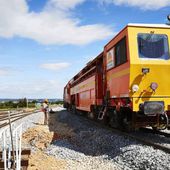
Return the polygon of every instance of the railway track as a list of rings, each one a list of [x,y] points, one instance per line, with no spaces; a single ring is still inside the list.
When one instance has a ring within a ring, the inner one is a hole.
[[[170,147],[166,146],[162,144],[158,143],[155,142],[150,139],[143,138],[140,136],[139,136],[136,134],[125,132],[123,132],[119,130],[110,128],[111,127],[106,128],[109,129],[116,133],[120,135],[126,136],[127,137],[138,141],[145,145],[152,146],[153,148],[161,150],[167,153],[170,153]]]
[[[156,149],[162,150],[163,151],[167,153],[170,153],[170,147],[164,145],[159,143],[157,143],[149,139],[145,138],[141,138],[141,136],[135,135],[131,133],[122,132],[118,131],[117,133],[118,133],[131,138],[136,140],[146,145],[151,146]]]
[[[86,119],[86,121],[90,121],[94,124],[99,127],[101,127],[108,130],[113,132],[119,135],[127,137],[140,142],[145,145],[150,146],[154,147],[153,148],[161,150],[167,153],[170,153],[170,145],[169,147],[159,143],[153,141],[153,140],[145,138],[140,137],[142,136],[137,135],[137,133],[130,132],[126,132],[116,129],[110,127],[93,120],[89,119],[81,114],[78,116],[80,116],[84,119]],[[164,132],[157,132],[157,133],[150,129],[152,131],[149,131],[157,134],[164,135],[165,137],[169,137],[169,134]]]
[[[1,144],[3,149],[4,148],[6,149],[0,150],[0,169],[6,169],[5,167],[9,167],[7,169],[16,169],[16,164],[19,165],[19,160],[15,159],[15,157],[16,159],[19,152],[20,154],[20,165],[22,168],[20,169],[27,169],[27,168],[29,164],[29,155],[31,154],[31,150],[30,149],[26,149],[20,148],[21,147],[21,141],[19,136],[18,138],[14,135],[12,135],[12,131],[8,131],[2,132],[2,136],[6,136],[6,134],[10,133],[11,135],[11,142],[8,138],[3,137],[3,140],[7,142],[8,140],[8,146],[2,142]],[[39,110],[27,111],[19,110],[15,110],[11,112],[5,111],[7,112],[0,112],[0,129],[6,129],[3,127],[9,126],[9,130],[11,127],[10,124],[25,117],[35,113],[39,112]],[[14,148],[14,144],[12,141],[14,141],[14,139],[16,143],[15,144],[16,145]],[[16,129],[18,128],[14,129],[13,128],[13,133]],[[20,134],[19,130],[18,133],[19,134]],[[12,163],[15,162],[15,164]],[[14,167],[12,166],[13,164],[14,166]],[[10,116],[10,120],[9,118]],[[20,142],[20,146],[19,145]],[[20,149],[20,152],[19,150]]]
[[[152,129],[146,128],[141,128],[141,131],[148,133],[156,134],[167,137],[168,138],[170,138],[170,133],[167,133],[163,131],[157,131]]]
[[[26,112],[22,111],[15,111],[10,113],[10,115],[11,123],[12,123],[25,117],[38,112],[41,110],[36,110],[34,111],[30,111]],[[9,125],[9,112],[1,112],[0,115],[0,128],[2,128],[8,125]]]

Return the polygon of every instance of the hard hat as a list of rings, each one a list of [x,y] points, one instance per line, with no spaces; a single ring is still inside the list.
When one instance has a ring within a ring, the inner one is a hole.
[[[48,99],[45,99],[44,102],[48,103]]]

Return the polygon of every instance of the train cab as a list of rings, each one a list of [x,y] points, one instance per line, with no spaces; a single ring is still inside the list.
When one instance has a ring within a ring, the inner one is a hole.
[[[107,77],[106,84],[107,91],[109,92],[110,98],[110,105],[118,107],[118,111],[121,109],[124,115],[122,117],[122,122],[129,120],[130,124],[135,128],[146,126],[151,126],[154,128],[158,128],[162,129],[167,127],[169,124],[170,114],[169,116],[170,104],[170,81],[169,77],[170,73],[170,26],[166,25],[150,24],[128,24],[116,37],[105,46],[106,61],[105,62],[106,73]]]

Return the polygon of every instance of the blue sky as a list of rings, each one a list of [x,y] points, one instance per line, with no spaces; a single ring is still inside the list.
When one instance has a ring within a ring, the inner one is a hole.
[[[1,81],[0,86],[0,98],[20,98],[24,97],[31,98],[62,98],[63,88],[68,81],[81,69],[85,66],[87,62],[96,56],[102,51],[105,44],[128,23],[166,23],[166,17],[170,12],[170,0],[82,0],[0,0],[0,77]]]

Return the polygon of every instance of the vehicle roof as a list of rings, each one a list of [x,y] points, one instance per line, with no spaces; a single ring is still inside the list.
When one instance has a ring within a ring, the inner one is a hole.
[[[169,30],[170,26],[170,22],[168,26],[168,24],[152,24],[138,23],[129,23],[124,27],[122,28],[124,29],[121,29],[108,43],[103,47],[105,47],[114,39],[122,32],[126,29],[128,28],[126,27],[139,27],[154,28],[168,28]]]
[[[170,28],[170,23],[169,25],[167,24],[148,24],[142,23],[144,24],[138,23],[130,23],[126,26],[139,27],[147,27],[160,28]]]
[[[101,52],[98,56],[88,62],[85,67],[81,69],[81,71],[76,74],[76,75],[68,82],[72,84],[76,79],[74,78],[76,77],[80,76],[79,75],[84,73],[85,72],[87,72],[86,68],[87,69],[90,68],[90,64],[91,65],[95,62],[97,62],[95,61],[103,56],[103,52]],[[74,81],[74,79],[75,79],[75,80]],[[85,70],[86,70],[86,71],[85,71]]]

